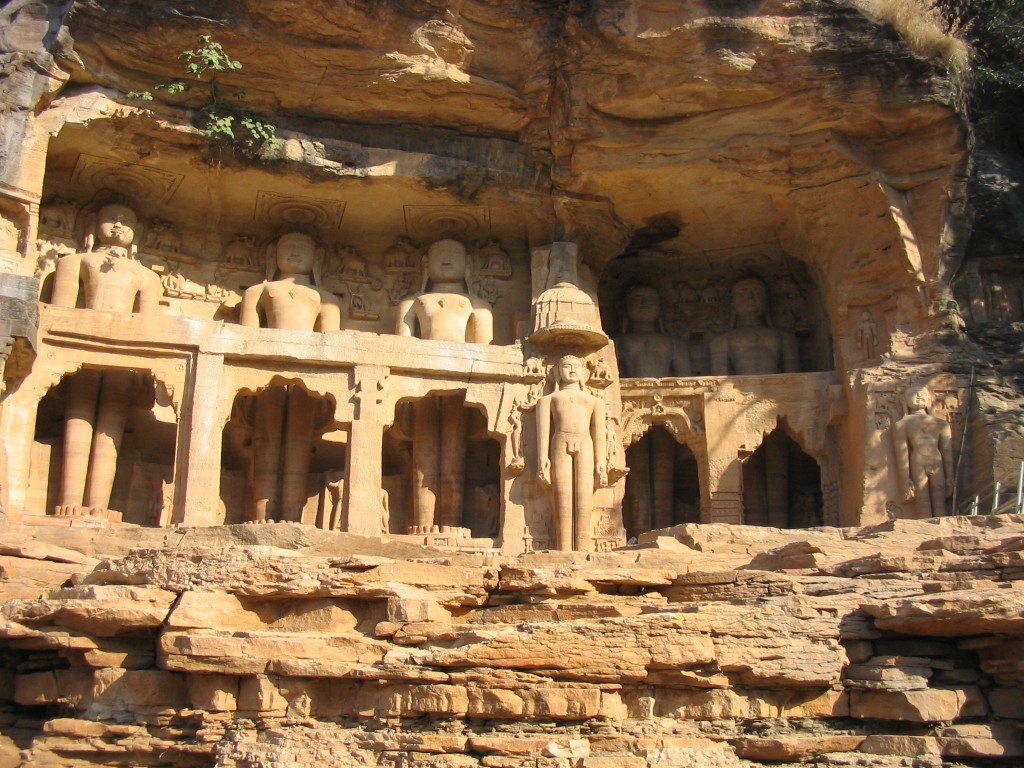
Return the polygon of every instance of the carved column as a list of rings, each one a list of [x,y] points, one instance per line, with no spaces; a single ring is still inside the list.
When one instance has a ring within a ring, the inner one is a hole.
[[[383,532],[384,510],[382,499],[382,465],[383,434],[387,419],[383,393],[389,370],[386,366],[356,365],[354,372],[356,413],[351,425],[347,462],[346,505],[349,532],[369,536],[378,536]]]
[[[39,319],[36,298],[40,287],[37,279],[30,277],[5,274],[0,276],[0,398],[5,393],[7,379],[22,378],[28,374],[35,360]],[[0,446],[0,514],[9,509],[23,509],[28,473],[28,466],[35,426],[35,401],[29,403],[25,397],[22,401],[25,406],[12,413],[9,406],[5,415],[4,401],[0,400],[0,421],[3,425],[3,440]],[[14,465],[13,470],[8,465],[9,460]]]
[[[207,526],[223,523],[218,518],[223,431],[225,415],[220,412],[223,399],[220,390],[224,369],[224,354],[198,352],[187,388],[188,394],[183,404],[175,462],[175,493],[173,523],[191,526]]]
[[[743,466],[739,456],[739,449],[744,439],[742,431],[736,429],[737,405],[733,396],[724,393],[707,399],[705,403],[705,429],[707,435],[715,435],[717,439],[708,439],[708,491],[710,498],[710,507],[706,512],[702,510],[702,523],[743,524]],[[726,438],[732,436],[732,441]]]

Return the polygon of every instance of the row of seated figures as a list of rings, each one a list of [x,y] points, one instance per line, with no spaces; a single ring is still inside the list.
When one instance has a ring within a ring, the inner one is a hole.
[[[711,417],[687,417],[689,426],[669,434],[657,408],[649,409],[647,428],[624,439],[617,426],[627,420],[626,408],[673,386],[697,402],[722,383],[693,377],[685,343],[661,331],[658,291],[637,285],[626,294],[627,325],[612,348],[601,330],[596,303],[551,261],[547,315],[533,338],[563,326],[571,332],[542,356],[546,375],[530,370],[529,349],[496,347],[503,364],[518,358],[516,406],[498,416],[470,399],[471,380],[448,372],[448,344],[490,345],[495,335],[490,304],[472,294],[466,283],[466,249],[455,240],[439,240],[428,249],[421,288],[396,306],[395,335],[431,342],[435,369],[422,376],[445,384],[421,386],[419,395],[377,403],[386,413],[369,419],[376,431],[376,456],[354,455],[358,424],[370,404],[360,383],[351,395],[289,376],[268,376],[265,385],[234,391],[227,418],[218,425],[221,522],[299,521],[333,529],[494,542],[507,535],[505,505],[511,498],[527,510],[516,535],[562,549],[592,549],[597,538],[614,541],[679,522],[716,521],[809,526],[823,521],[821,450],[812,460],[782,422],[745,451],[740,480],[730,480],[731,512],[718,516],[721,484],[708,478],[707,437]],[[157,525],[190,522],[173,500],[175,483],[183,474],[173,433],[176,418],[198,409],[197,403],[180,404],[183,389],[198,399],[203,381],[179,386],[176,412],[166,407],[169,394],[143,364],[127,360],[120,367],[84,362],[39,403],[36,434],[39,457],[48,467],[30,494],[33,509],[50,508],[59,517],[87,516]],[[133,256],[135,214],[126,205],[103,206],[87,249],[59,259],[49,301],[56,307],[148,316],[159,311],[160,280]],[[317,244],[309,235],[291,231],[278,239],[266,279],[243,292],[239,318],[241,326],[305,333],[339,331],[344,309],[339,298],[319,285]],[[765,285],[747,278],[732,286],[732,328],[711,342],[712,375],[752,380],[799,370],[794,336],[771,326]],[[350,489],[355,462],[379,462],[373,473],[381,510],[369,524],[352,522],[360,495]],[[807,374],[819,407],[832,380],[825,374]],[[621,401],[618,376],[597,373],[608,363],[623,376]],[[531,523],[531,505],[545,510],[546,520]],[[519,474],[525,456],[529,471]]]

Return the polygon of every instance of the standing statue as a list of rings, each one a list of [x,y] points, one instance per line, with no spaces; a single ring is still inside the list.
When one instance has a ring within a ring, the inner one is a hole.
[[[689,376],[691,371],[686,345],[664,333],[660,319],[660,297],[657,289],[644,285],[634,285],[625,295],[626,322],[623,333],[617,339],[621,376],[659,378],[669,376]],[[634,526],[637,532],[672,526],[674,502],[675,441],[663,428],[649,431],[648,438],[629,449],[630,474],[627,480],[627,492],[633,510]]]
[[[916,517],[921,519],[945,514],[947,499],[952,495],[953,464],[951,427],[948,422],[929,413],[931,397],[924,386],[912,386],[904,393],[908,413],[895,424],[892,431],[900,487],[905,501],[914,501]]]
[[[154,272],[135,259],[134,235],[138,225],[136,214],[127,206],[113,202],[101,208],[98,212],[94,231],[86,238],[86,251],[60,257],[57,263],[51,300],[52,305],[74,308],[81,302],[85,308],[117,313],[154,313],[163,291],[160,279]]]
[[[690,366],[686,345],[665,333],[660,319],[660,298],[657,289],[643,285],[635,285],[627,291],[625,298],[626,317],[623,332],[616,340],[619,353],[620,372],[623,377],[642,378],[659,378],[669,376],[690,376]]]
[[[429,340],[490,344],[493,339],[493,316],[488,302],[470,294],[466,282],[467,258],[465,246],[458,241],[447,239],[438,241],[431,245],[426,256],[427,268],[422,290],[414,296],[404,300],[398,305],[396,334],[404,336],[413,336]]]
[[[272,248],[273,253],[268,253],[265,281],[246,289],[241,304],[240,321],[243,326],[264,327],[303,331],[336,331],[341,328],[342,302],[337,296],[323,288],[320,273],[322,256],[312,238],[300,232],[291,232],[282,236]]]
[[[252,503],[247,522],[262,523],[278,521],[287,522],[301,522],[304,508],[308,498],[308,482],[314,438],[330,428],[334,410],[330,400],[310,393],[301,384],[273,385],[255,394],[238,397],[234,418],[252,431],[252,453],[249,468],[251,499]]]
[[[461,398],[450,396],[427,396],[415,402],[413,408],[412,460],[413,466],[413,524],[410,532],[448,531],[461,525],[464,504],[467,431],[466,409]],[[414,336],[427,340],[489,344],[493,339],[493,318],[489,303],[469,293],[466,281],[467,260],[465,247],[457,241],[448,239],[435,242],[427,251],[426,272],[422,290],[399,304],[396,330],[399,335]]]
[[[795,336],[771,327],[767,288],[760,278],[746,278],[735,283],[732,288],[732,318],[730,330],[711,341],[712,375],[758,375],[794,372],[800,370]],[[788,445],[779,429],[765,436],[762,452],[756,454],[745,463],[743,475],[744,519],[746,523],[786,527],[789,516],[789,464]]]
[[[559,385],[556,391],[539,399],[537,406],[537,431],[538,479],[552,489],[555,508],[555,536],[557,549],[588,551],[593,548],[591,513],[595,488],[607,486],[605,402],[602,398],[591,394],[584,389],[585,366],[579,358],[567,354],[558,361],[556,368]]]
[[[69,379],[66,393],[65,422],[59,500],[55,513],[62,516],[97,515],[111,517],[108,513],[119,452],[130,412],[141,396],[139,374],[128,369],[114,370],[84,369]],[[51,301],[55,306],[76,307],[81,303],[87,309],[123,313],[156,313],[163,286],[158,276],[134,258],[137,217],[133,210],[119,202],[100,207],[93,230],[86,239],[85,251],[64,256],[57,262]]]

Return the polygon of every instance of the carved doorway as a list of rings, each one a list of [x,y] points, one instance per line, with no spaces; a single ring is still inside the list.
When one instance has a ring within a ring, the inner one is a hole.
[[[629,468],[623,505],[625,527],[629,539],[648,531],[686,523],[697,523],[700,519],[701,492],[698,463],[689,447],[676,441],[663,425],[653,425],[641,439],[626,450],[626,463]]]
[[[793,529],[819,526],[824,524],[821,470],[817,461],[801,449],[781,425],[766,435],[760,446],[743,461],[743,484],[744,524]]]

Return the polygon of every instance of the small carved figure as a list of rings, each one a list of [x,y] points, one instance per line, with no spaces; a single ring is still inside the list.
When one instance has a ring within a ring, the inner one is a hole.
[[[384,256],[385,272],[389,274],[398,274],[415,272],[418,270],[416,249],[407,238],[400,238]]]
[[[456,240],[440,240],[431,245],[427,254],[427,268],[423,288],[418,294],[401,302],[398,307],[396,333],[431,340],[489,344],[493,339],[493,315],[487,302],[470,293],[466,281],[467,260],[465,247]]]
[[[620,352],[619,362],[621,376],[638,378],[645,377],[690,376],[690,365],[685,344],[667,335],[661,325],[659,292],[654,287],[635,285],[627,291],[625,299],[626,320],[622,333],[616,341]]]
[[[772,328],[768,306],[768,294],[764,282],[758,278],[746,278],[735,283],[732,288],[732,317],[730,330],[711,341],[712,373],[716,375],[757,375],[799,371],[799,364],[796,340],[793,334]]]
[[[0,252],[14,253],[18,252],[21,240],[21,232],[16,223],[4,215],[0,213]]]
[[[857,330],[857,341],[862,360],[871,360],[876,359],[879,340],[878,327],[876,322],[870,310],[865,309],[861,313],[861,320]]]
[[[496,239],[490,239],[479,252],[481,264],[479,274],[486,277],[509,280],[512,274],[512,266],[510,257],[504,250]]]
[[[892,431],[898,476],[904,501],[913,501],[917,519],[944,515],[948,499],[952,494],[953,464],[951,427],[948,422],[930,413],[931,396],[924,386],[910,386],[904,394],[908,413],[895,424]]]
[[[150,223],[148,230],[147,246],[154,251],[175,254],[180,253],[182,248],[182,242],[180,234],[172,223],[161,219],[153,219]]]
[[[249,235],[239,235],[226,246],[222,259],[225,264],[242,267],[258,267],[258,253],[255,236]]]
[[[71,202],[58,196],[40,206],[39,217],[39,226],[41,230],[45,230],[57,235],[70,237],[74,235],[75,220],[77,216],[77,207]]]
[[[607,486],[605,402],[602,398],[591,394],[584,389],[585,364],[577,357],[566,354],[556,364],[556,374],[559,385],[556,391],[539,399],[537,406],[537,430],[538,480],[552,489],[555,510],[556,549],[590,551],[593,545],[591,515],[595,487]]]
[[[282,236],[272,248],[273,259],[268,252],[266,280],[247,289],[242,297],[240,321],[242,325],[305,331],[335,331],[341,329],[342,301],[321,286],[320,270],[322,255],[312,238],[300,232],[291,232]]]
[[[61,257],[56,268],[51,303],[57,306],[76,307],[81,297],[84,308],[110,312],[132,313],[151,313],[157,310],[162,291],[160,279],[152,270],[135,260],[133,244],[138,221],[135,213],[127,206],[115,203],[107,205],[99,210],[93,234],[86,239],[86,251]]]

